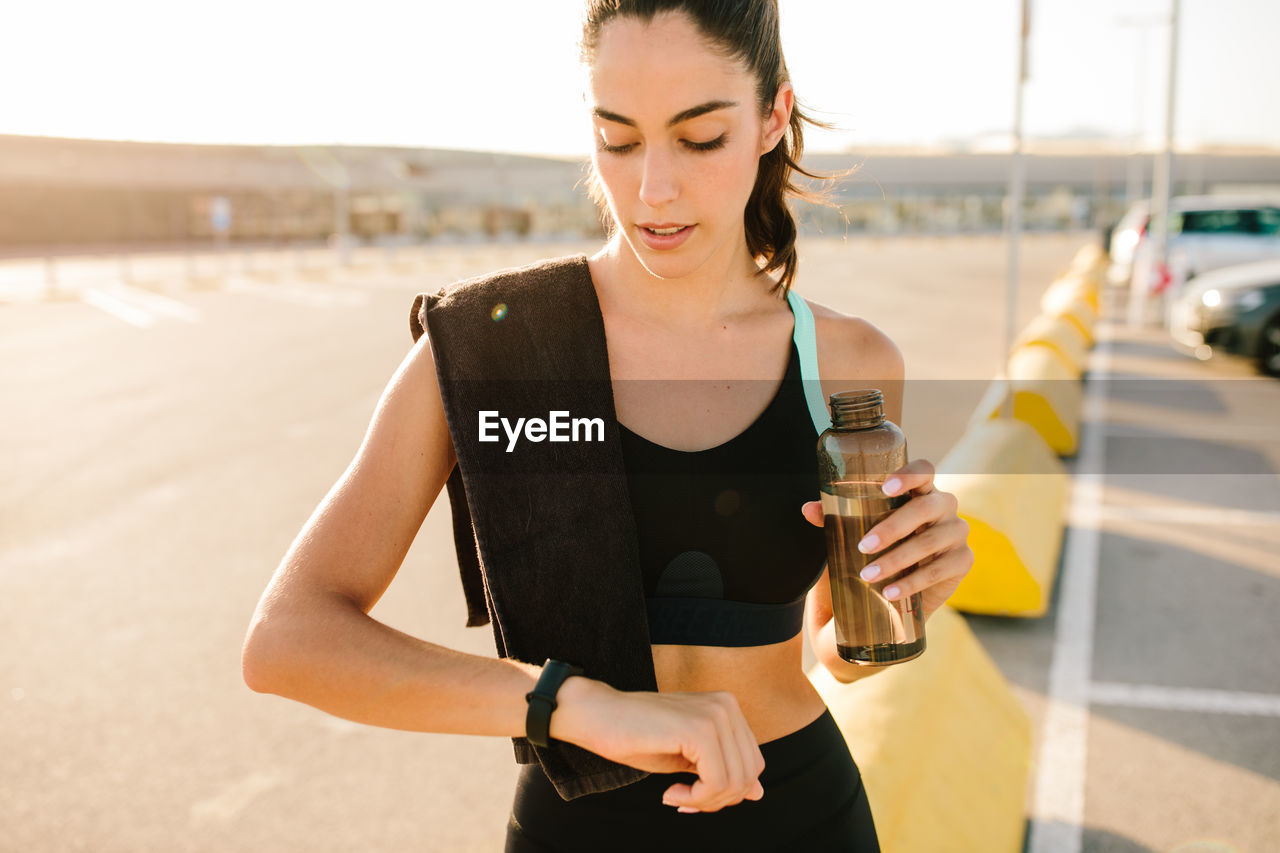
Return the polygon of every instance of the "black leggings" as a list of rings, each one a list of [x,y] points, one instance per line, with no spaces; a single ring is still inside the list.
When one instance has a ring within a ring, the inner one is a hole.
[[[506,853],[561,851],[735,851],[830,851],[834,853],[877,853],[880,849],[872,815],[859,771],[829,709],[815,721],[791,734],[759,745],[766,764],[759,778],[765,793],[760,801],[745,800],[714,812],[684,814],[660,802],[664,791],[674,783],[693,783],[698,777],[692,773],[653,773],[634,784],[565,801],[558,794],[537,763],[521,766],[507,832]]]

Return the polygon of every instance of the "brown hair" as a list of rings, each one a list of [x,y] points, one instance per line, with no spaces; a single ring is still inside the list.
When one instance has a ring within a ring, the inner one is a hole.
[[[728,58],[742,62],[755,77],[758,108],[764,116],[771,110],[780,84],[790,80],[781,47],[777,0],[587,0],[580,46],[580,61],[590,63],[595,56],[602,27],[617,16],[630,16],[648,24],[658,13],[672,11],[685,12],[712,46]],[[799,164],[803,151],[803,125],[807,123],[829,129],[834,125],[813,119],[801,110],[798,98],[794,102],[787,131],[775,147],[760,158],[758,174],[744,214],[746,243],[754,258],[765,260],[762,272],[782,271],[774,290],[781,288],[785,297],[795,277],[799,261],[795,246],[797,227],[787,201],[789,194],[811,201],[831,204],[822,193],[801,187],[791,182],[793,171],[817,179],[830,178],[806,171]],[[600,210],[603,222],[611,232],[613,224],[594,168],[588,182],[588,193]]]

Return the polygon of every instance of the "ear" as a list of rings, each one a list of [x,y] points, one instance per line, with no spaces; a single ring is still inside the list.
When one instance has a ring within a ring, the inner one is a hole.
[[[778,88],[772,109],[762,126],[761,137],[761,156],[770,152],[776,147],[783,137],[789,125],[794,103],[794,91],[790,82],[783,81]]]

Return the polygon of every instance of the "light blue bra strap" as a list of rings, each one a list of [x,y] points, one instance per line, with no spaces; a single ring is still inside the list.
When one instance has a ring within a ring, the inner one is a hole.
[[[793,337],[799,354],[803,388],[813,422],[818,433],[822,433],[831,426],[831,420],[819,379],[819,373],[814,320],[810,309],[804,299],[793,290],[788,290],[787,296],[794,316],[794,332]]]

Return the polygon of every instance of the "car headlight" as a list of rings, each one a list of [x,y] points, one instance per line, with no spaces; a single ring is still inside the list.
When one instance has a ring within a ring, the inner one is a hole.
[[[1122,252],[1132,250],[1139,241],[1140,237],[1137,231],[1129,228],[1117,235],[1116,241],[1117,249]]]
[[[1221,302],[1221,295],[1219,291],[1215,289],[1210,289],[1203,293],[1201,297],[1202,303],[1207,307],[1217,307]]]

